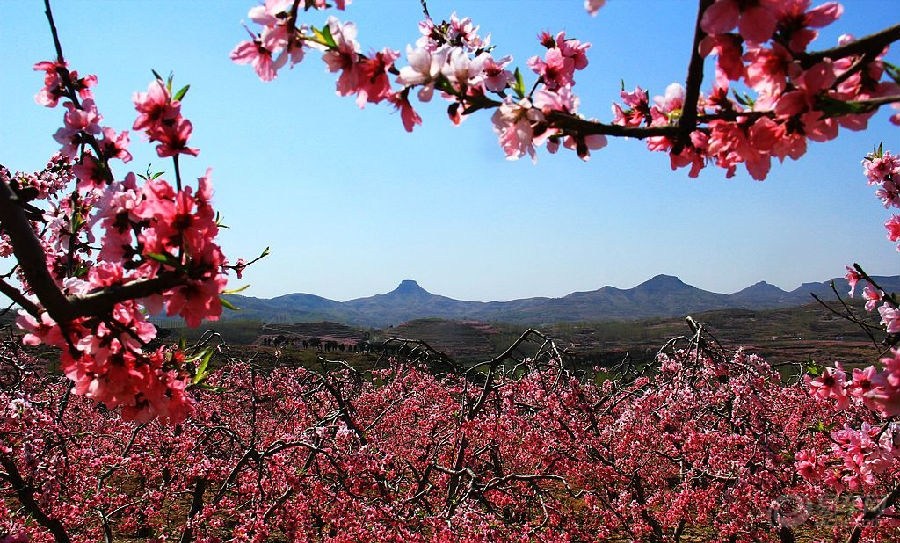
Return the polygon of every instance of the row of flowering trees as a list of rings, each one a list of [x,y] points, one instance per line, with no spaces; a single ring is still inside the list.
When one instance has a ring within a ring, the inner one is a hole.
[[[153,541],[394,541],[398,542],[641,541],[664,543],[694,540],[730,542],[787,542],[803,535],[821,541],[888,541],[897,536],[900,459],[900,426],[859,405],[842,405],[809,393],[799,379],[785,385],[780,374],[756,356],[716,349],[700,331],[665,348],[655,365],[587,376],[566,369],[554,344],[536,332],[527,332],[517,346],[536,341],[536,355],[499,357],[466,371],[438,376],[424,356],[414,361],[398,361],[364,374],[338,363],[317,372],[299,368],[262,369],[249,360],[232,360],[209,380],[224,391],[201,394],[202,409],[179,425],[130,422],[86,399],[67,396],[65,379],[43,374],[40,363],[18,353],[16,370],[0,394],[0,493],[0,532],[7,541],[115,541],[125,537]]]
[[[585,541],[614,539],[665,542],[695,537],[718,541],[793,541],[799,532],[826,539],[885,540],[895,536],[900,473],[900,353],[887,350],[880,366],[853,370],[852,379],[841,366],[787,385],[763,360],[741,352],[731,355],[709,345],[701,332],[663,352],[653,369],[574,375],[549,341],[527,361],[500,357],[464,373],[437,376],[415,361],[363,375],[349,368],[319,373],[294,368],[262,372],[249,361],[231,360],[216,374],[208,370],[213,347],[160,346],[148,315],[181,316],[191,327],[220,316],[228,272],[242,273],[247,261],[227,262],[216,240],[218,229],[209,168],[189,184],[181,162],[200,153],[190,142],[193,127],[181,110],[189,89],[159,76],[133,98],[137,117],[132,126],[171,163],[171,174],[117,174],[116,169],[131,159],[129,133],[105,126],[92,92],[98,80],[69,68],[46,0],[56,59],[34,65],[45,78],[36,102],[62,110],[62,126],[53,134],[61,150],[37,173],[0,171],[0,255],[16,259],[11,271],[0,278],[0,291],[18,305],[25,344],[57,347],[64,380],[14,346],[5,346],[0,411],[0,536],[9,541],[109,541],[125,536],[162,541]],[[883,60],[888,45],[900,38],[900,25],[820,51],[808,51],[818,29],[836,20],[843,8],[832,2],[811,9],[808,0],[700,0],[687,79],[651,101],[645,90],[624,91],[609,123],[581,117],[573,87],[591,46],[560,33],[539,36],[545,54],[527,60],[533,82],[482,38],[472,21],[454,16],[438,25],[428,13],[402,67],[398,50],[362,54],[354,25],[331,17],[320,29],[305,22],[308,12],[333,7],[326,0],[268,0],[248,14],[262,29],[232,51],[233,60],[251,64],[264,81],[318,49],[329,70],[338,75],[337,92],[363,104],[387,102],[397,108],[408,131],[421,122],[410,100],[446,99],[453,123],[486,109],[507,157],[535,156],[535,146],[571,148],[584,159],[610,136],[638,137],[693,175],[710,162],[733,174],[739,164],[762,180],[773,158],[802,157],[808,142],[836,138],[839,128],[862,129],[876,108],[900,102],[897,69]],[[864,297],[879,310],[893,346],[900,321],[897,299],[856,266],[847,273],[851,282],[865,281]],[[866,172],[886,205],[897,205],[897,157],[881,152],[869,157]],[[716,55],[714,86],[701,94],[704,56]],[[896,218],[886,223],[892,240],[900,239]],[[593,14],[604,2],[587,1]]]

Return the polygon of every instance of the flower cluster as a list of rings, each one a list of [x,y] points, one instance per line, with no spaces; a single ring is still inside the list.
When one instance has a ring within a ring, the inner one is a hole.
[[[852,37],[844,36],[832,54],[820,58],[807,52],[808,45],[819,35],[816,29],[829,25],[841,15],[843,7],[833,1],[811,9],[809,0],[765,0],[758,2],[739,2],[735,0],[717,0],[703,13],[700,26],[705,35],[699,45],[702,56],[716,55],[716,75],[713,89],[697,101],[696,120],[706,128],[699,130],[681,126],[683,102],[663,107],[658,103],[652,107],[646,98],[635,100],[634,95],[646,94],[641,89],[621,94],[627,108],[614,105],[615,124],[626,126],[677,127],[689,130],[688,139],[682,133],[648,138],[648,149],[669,152],[673,169],[690,165],[692,178],[710,161],[725,169],[730,178],[741,163],[754,179],[761,180],[767,176],[773,159],[798,158],[805,153],[808,141],[827,141],[835,138],[840,127],[856,130],[864,129],[868,120],[877,108],[866,103],[888,96],[900,97],[900,88],[895,81],[881,81],[886,68],[881,60],[887,49],[860,54],[851,52]],[[749,93],[739,93],[730,85],[732,81],[742,82]],[[729,98],[729,91],[735,91],[735,98]]]
[[[250,64],[262,81],[272,81],[276,76],[278,70],[288,64],[292,66],[303,60],[306,46],[317,43],[317,39],[326,39],[327,35],[319,31],[314,38],[305,35],[309,29],[306,25],[295,26],[298,10],[302,6],[304,10],[321,10],[331,6],[326,1],[288,0],[267,0],[265,4],[251,8],[248,14],[251,21],[263,27],[261,33],[255,34],[248,28],[250,39],[239,43],[231,53],[231,58],[235,63]],[[348,2],[338,0],[336,8],[343,10]],[[349,39],[351,43],[355,38],[355,32],[351,29],[352,34]]]
[[[825,369],[815,377],[807,375],[805,381],[813,397],[821,401],[833,403],[838,410],[864,409],[876,417],[858,426],[845,425],[842,429],[831,432],[831,454],[811,450],[797,456],[797,464],[800,474],[809,481],[822,482],[837,492],[848,490],[856,492],[876,485],[883,474],[895,473],[900,467],[900,429],[891,419],[900,416],[900,349],[893,348],[887,357],[881,358],[881,370],[873,366],[853,369],[850,376],[840,363]],[[874,279],[858,266],[848,267],[846,276],[852,296],[861,282],[865,284],[862,295],[865,300],[866,310],[871,311],[877,307],[886,332],[891,335],[900,334],[900,313],[895,295],[883,292]],[[870,185],[878,186],[876,193],[887,207],[896,206],[894,178],[900,168],[897,158],[880,148],[863,161],[864,171]]]
[[[133,125],[133,130],[143,130],[151,142],[159,142],[156,149],[159,157],[168,157],[183,154],[197,157],[199,150],[187,147],[187,141],[190,137],[192,130],[192,123],[181,115],[181,104],[179,99],[174,99],[171,95],[171,89],[159,78],[150,83],[147,92],[134,93],[134,105],[139,114]]]
[[[794,457],[798,473],[811,484],[821,485],[833,492],[868,493],[877,488],[883,489],[886,481],[895,485],[900,468],[900,425],[896,422],[900,412],[900,349],[894,347],[880,360],[881,370],[873,366],[853,368],[850,374],[839,362],[814,376],[806,375],[804,380],[814,400],[834,407],[836,412],[832,418],[838,428],[830,430],[820,423],[823,433],[828,433],[829,439],[818,447],[801,451]],[[852,297],[860,282],[865,284],[862,295],[867,310],[872,311],[877,307],[890,343],[896,345],[896,334],[900,333],[900,312],[895,294],[885,293],[859,265],[848,266],[846,276]],[[886,206],[895,206],[893,180],[898,170],[898,160],[891,154],[880,149],[865,158],[863,163],[869,184],[879,186],[876,193]],[[862,504],[858,508],[859,521],[873,513]],[[848,413],[857,413],[852,422],[840,419]]]
[[[822,374],[813,378],[807,375],[806,380],[812,394],[818,398],[833,400],[839,409],[845,409],[853,402],[857,402],[885,417],[900,416],[900,349],[892,349],[890,357],[881,358],[882,371],[878,371],[873,365],[864,369],[854,368],[849,380],[847,373],[839,363],[834,368],[825,368]]]
[[[175,187],[158,174],[140,179],[132,172],[117,180],[110,164],[114,161],[130,162],[129,134],[104,126],[91,91],[97,80],[93,75],[81,79],[62,62],[39,62],[34,69],[45,72],[44,87],[36,97],[37,103],[51,107],[63,104],[63,125],[54,136],[63,148],[42,173],[28,175],[0,170],[4,182],[23,200],[45,205],[42,210],[30,203],[34,231],[44,255],[51,285],[63,295],[62,302],[42,299],[29,303],[21,312],[17,323],[25,332],[25,344],[45,344],[61,349],[61,369],[74,383],[74,391],[112,408],[121,407],[124,418],[143,420],[158,416],[178,423],[192,411],[193,400],[186,391],[194,376],[183,369],[183,355],[176,350],[149,346],[157,331],[147,316],[162,312],[183,317],[189,326],[197,327],[203,319],[216,320],[222,312],[219,297],[226,285],[226,260],[215,240],[218,230],[212,199],[211,171],[199,179],[196,188],[181,185],[178,155],[197,156],[198,150],[188,146],[192,125],[181,113],[181,101],[188,87],[173,94],[170,81],[152,80],[147,91],[133,95],[138,115],[133,127],[155,143],[159,157],[174,157]],[[20,270],[20,281],[33,291],[40,278]],[[11,245],[5,233],[1,247],[5,257],[11,253]],[[63,191],[74,182],[70,193]]]
[[[862,163],[868,184],[877,187],[875,194],[882,202],[886,208],[900,207],[900,191],[895,180],[900,173],[900,158],[880,146],[876,151],[866,156]],[[863,297],[866,301],[866,310],[871,311],[877,307],[887,334],[900,334],[900,306],[895,294],[885,293],[872,278],[867,275],[859,266],[847,266],[846,278],[850,286],[850,295],[853,295],[859,282],[864,282]],[[900,215],[894,214],[884,225],[887,230],[889,240],[900,243]]]
[[[822,419],[832,424],[818,423],[823,437],[816,446],[801,450],[795,456],[795,464],[798,472],[808,483],[838,494],[848,492],[864,496],[883,491],[896,483],[896,477],[900,470],[900,426],[895,420],[900,411],[900,353],[895,349],[890,357],[882,359],[884,369],[880,372],[871,366],[864,369],[855,368],[850,379],[841,366],[826,369],[822,375],[813,379],[805,378],[814,399],[820,403],[833,405],[836,412]],[[865,514],[865,503],[861,502],[857,507],[857,517]]]
[[[878,149],[863,160],[864,173],[870,186],[876,186],[876,195],[882,202],[885,208],[900,208],[900,161],[900,157],[894,155],[889,151]],[[900,214],[895,214],[885,223],[885,227],[888,231],[888,238],[894,242],[900,242]],[[900,243],[898,243],[898,250],[900,250]]]
[[[820,484],[839,494],[844,492],[865,493],[880,485],[895,472],[900,464],[900,428],[895,424],[889,424],[883,427],[864,422],[858,430],[847,425],[830,433],[831,446],[821,450],[805,449],[796,454],[796,466],[799,474],[809,483]]]
[[[534,56],[526,62],[538,79],[528,93],[520,72],[509,68],[511,56],[494,57],[489,39],[480,36],[476,25],[468,18],[460,18],[455,14],[439,24],[429,18],[419,24],[420,38],[406,49],[407,66],[396,67],[400,52],[387,48],[367,55],[362,53],[355,25],[330,17],[321,29],[296,22],[298,8],[321,7],[295,2],[270,2],[250,10],[249,19],[263,27],[261,31],[239,45],[230,53],[233,61],[252,65],[262,80],[271,81],[282,67],[300,62],[309,48],[320,50],[329,71],[338,74],[336,89],[340,96],[356,95],[358,105],[386,102],[398,109],[405,130],[410,131],[422,122],[409,99],[414,90],[419,102],[430,102],[436,89],[450,104],[447,109],[450,121],[457,125],[467,116],[481,109],[496,109],[492,119],[500,144],[508,158],[515,159],[527,154],[535,157],[534,146],[546,143],[550,152],[555,152],[561,145],[576,151],[581,158],[587,159],[591,150],[606,146],[606,136],[559,125],[553,121],[553,115],[577,116],[578,99],[572,91],[575,73],[588,65],[586,52],[590,45],[568,37],[562,32],[554,35],[544,32],[537,37],[546,50],[544,57]]]
[[[263,28],[233,49],[232,60],[252,65],[261,79],[271,81],[282,66],[299,63],[308,48],[321,50],[329,71],[338,74],[337,91],[341,96],[356,95],[358,104],[389,102],[400,112],[403,125],[409,132],[422,121],[408,99],[414,88],[421,102],[429,102],[436,88],[449,103],[448,114],[454,124],[478,110],[493,110],[493,127],[506,158],[536,157],[535,147],[546,144],[551,153],[562,145],[587,160],[591,150],[605,147],[607,134],[646,138],[649,150],[669,153],[672,168],[689,167],[691,178],[712,162],[732,177],[741,163],[754,179],[765,179],[773,160],[796,159],[805,154],[808,141],[826,141],[836,137],[840,127],[860,131],[880,105],[900,102],[900,85],[886,76],[884,41],[876,40],[864,46],[847,35],[826,55],[807,51],[820,29],[839,18],[844,8],[832,1],[810,9],[810,0],[715,0],[701,14],[696,60],[692,64],[693,90],[674,83],[651,102],[643,88],[621,93],[623,104],[614,104],[611,125],[578,114],[579,100],[572,91],[575,72],[586,67],[588,43],[544,32],[537,38],[547,51],[526,61],[538,79],[527,88],[519,69],[511,69],[512,57],[495,58],[488,38],[483,39],[470,19],[453,16],[439,25],[429,18],[419,24],[420,39],[406,50],[407,66],[397,67],[399,52],[387,48],[367,56],[361,53],[356,26],[330,17],[322,29],[297,22],[299,9],[324,8],[327,3],[280,0],[252,8],[248,17]],[[703,57],[716,56],[714,87],[706,94],[699,93]],[[595,15],[605,1],[585,0],[585,10]],[[400,88],[391,88],[391,74]],[[900,219],[893,227],[900,237]]]

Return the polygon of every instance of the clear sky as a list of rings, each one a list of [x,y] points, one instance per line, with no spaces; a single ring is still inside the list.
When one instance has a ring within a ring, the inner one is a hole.
[[[199,158],[183,161],[186,176],[196,177],[212,166],[217,206],[229,227],[220,237],[229,258],[252,257],[269,245],[273,253],[230,286],[251,285],[246,294],[263,297],[302,291],[341,301],[391,290],[404,278],[416,279],[428,291],[466,300],[502,300],[535,296],[558,296],[608,285],[629,288],[659,273],[678,275],[687,283],[716,292],[733,292],[762,279],[789,290],[803,283],[843,275],[844,265],[856,261],[876,274],[900,274],[897,251],[886,238],[882,224],[889,216],[861,175],[860,159],[880,142],[900,152],[900,134],[882,111],[861,134],[844,131],[837,141],[814,145],[800,161],[774,165],[766,182],[755,182],[742,172],[729,181],[720,170],[709,168],[695,181],[684,171],[671,172],[665,154],[648,152],[640,141],[614,140],[584,164],[570,152],[554,156],[539,152],[539,161],[508,162],[496,142],[488,114],[476,114],[455,128],[447,120],[440,99],[418,108],[425,123],[409,136],[390,107],[370,106],[360,112],[352,98],[335,97],[334,80],[315,53],[272,83],[261,83],[249,67],[231,64],[227,54],[247,34],[240,25],[253,1],[56,1],[53,10],[71,68],[100,77],[95,95],[106,126],[129,130],[134,118],[131,94],[148,86],[153,68],[191,86],[182,111],[195,124],[192,145],[202,149]],[[448,18],[452,11],[474,19],[502,55],[510,53],[525,72],[525,59],[542,51],[534,36],[541,30],[559,31],[592,44],[589,67],[577,78],[582,114],[608,120],[621,81],[661,95],[669,82],[684,80],[696,3],[670,0],[611,0],[595,19],[583,12],[581,0],[429,0],[434,19]],[[39,170],[58,146],[50,136],[61,123],[62,110],[37,107],[32,98],[43,82],[31,64],[54,56],[41,1],[2,1],[0,23],[0,162],[13,170]],[[340,18],[357,22],[363,51],[389,46],[402,51],[418,37],[416,23],[422,18],[418,0],[356,0]],[[897,22],[896,0],[847,0],[843,17],[814,44],[815,49],[831,46],[841,32],[862,36]],[[171,164],[157,158],[152,147],[133,134],[131,169],[171,169]],[[888,58],[900,65],[896,50]]]

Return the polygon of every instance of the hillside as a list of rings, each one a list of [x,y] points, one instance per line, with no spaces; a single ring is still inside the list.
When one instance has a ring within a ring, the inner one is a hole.
[[[314,360],[317,352],[328,349],[342,351],[337,356],[353,357],[354,345],[377,345],[391,338],[419,340],[463,363],[486,360],[506,349],[528,326],[520,324],[506,324],[430,318],[414,320],[383,329],[365,328],[331,322],[276,324],[233,320],[208,325],[221,332],[226,342],[256,351],[278,349],[303,355],[304,359]],[[728,349],[743,347],[777,364],[817,361],[826,365],[838,359],[850,364],[872,361],[880,352],[858,326],[838,317],[818,303],[795,307],[761,310],[729,309],[692,313],[692,317]],[[627,356],[636,361],[649,361],[669,339],[690,334],[683,317],[643,319],[549,324],[539,328],[584,365],[613,364]],[[872,325],[877,325],[877,314],[863,312],[858,302],[856,306]]]
[[[674,276],[658,275],[632,288],[624,289],[607,286],[591,291],[574,293],[558,298],[535,297],[508,301],[462,301],[429,292],[413,280],[403,280],[394,291],[343,302],[334,301],[312,294],[290,294],[268,299],[233,295],[228,298],[241,311],[224,313],[223,317],[274,323],[315,322],[324,321],[339,322],[357,326],[382,328],[418,319],[429,318],[499,322],[538,326],[550,323],[676,317],[691,313],[723,309],[759,310],[793,307],[809,303],[813,294],[830,301],[835,298],[831,286],[832,280],[838,292],[845,293],[849,288],[845,279],[839,278],[818,283],[806,283],[792,291],[785,291],[763,281],[731,294],[713,293],[687,284]],[[900,276],[876,278],[885,290],[900,291]]]

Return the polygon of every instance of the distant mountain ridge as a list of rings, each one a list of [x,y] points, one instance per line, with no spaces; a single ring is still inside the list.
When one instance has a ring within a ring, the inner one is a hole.
[[[240,311],[226,311],[222,318],[238,318],[259,320],[265,322],[306,322],[331,321],[363,326],[384,327],[422,318],[436,317],[446,319],[517,323],[534,325],[559,322],[598,321],[681,316],[693,312],[732,308],[755,309],[773,309],[801,305],[811,302],[811,293],[828,300],[836,299],[830,285],[832,281],[842,296],[850,289],[844,277],[818,283],[805,283],[793,291],[786,291],[762,281],[732,294],[717,294],[686,284],[677,277],[660,274],[628,290],[607,286],[592,291],[575,292],[560,298],[537,297],[507,301],[461,301],[428,292],[414,280],[404,279],[392,292],[341,302],[335,301],[311,294],[287,294],[269,300],[232,294],[228,298]],[[873,277],[887,291],[900,291],[900,276]]]

